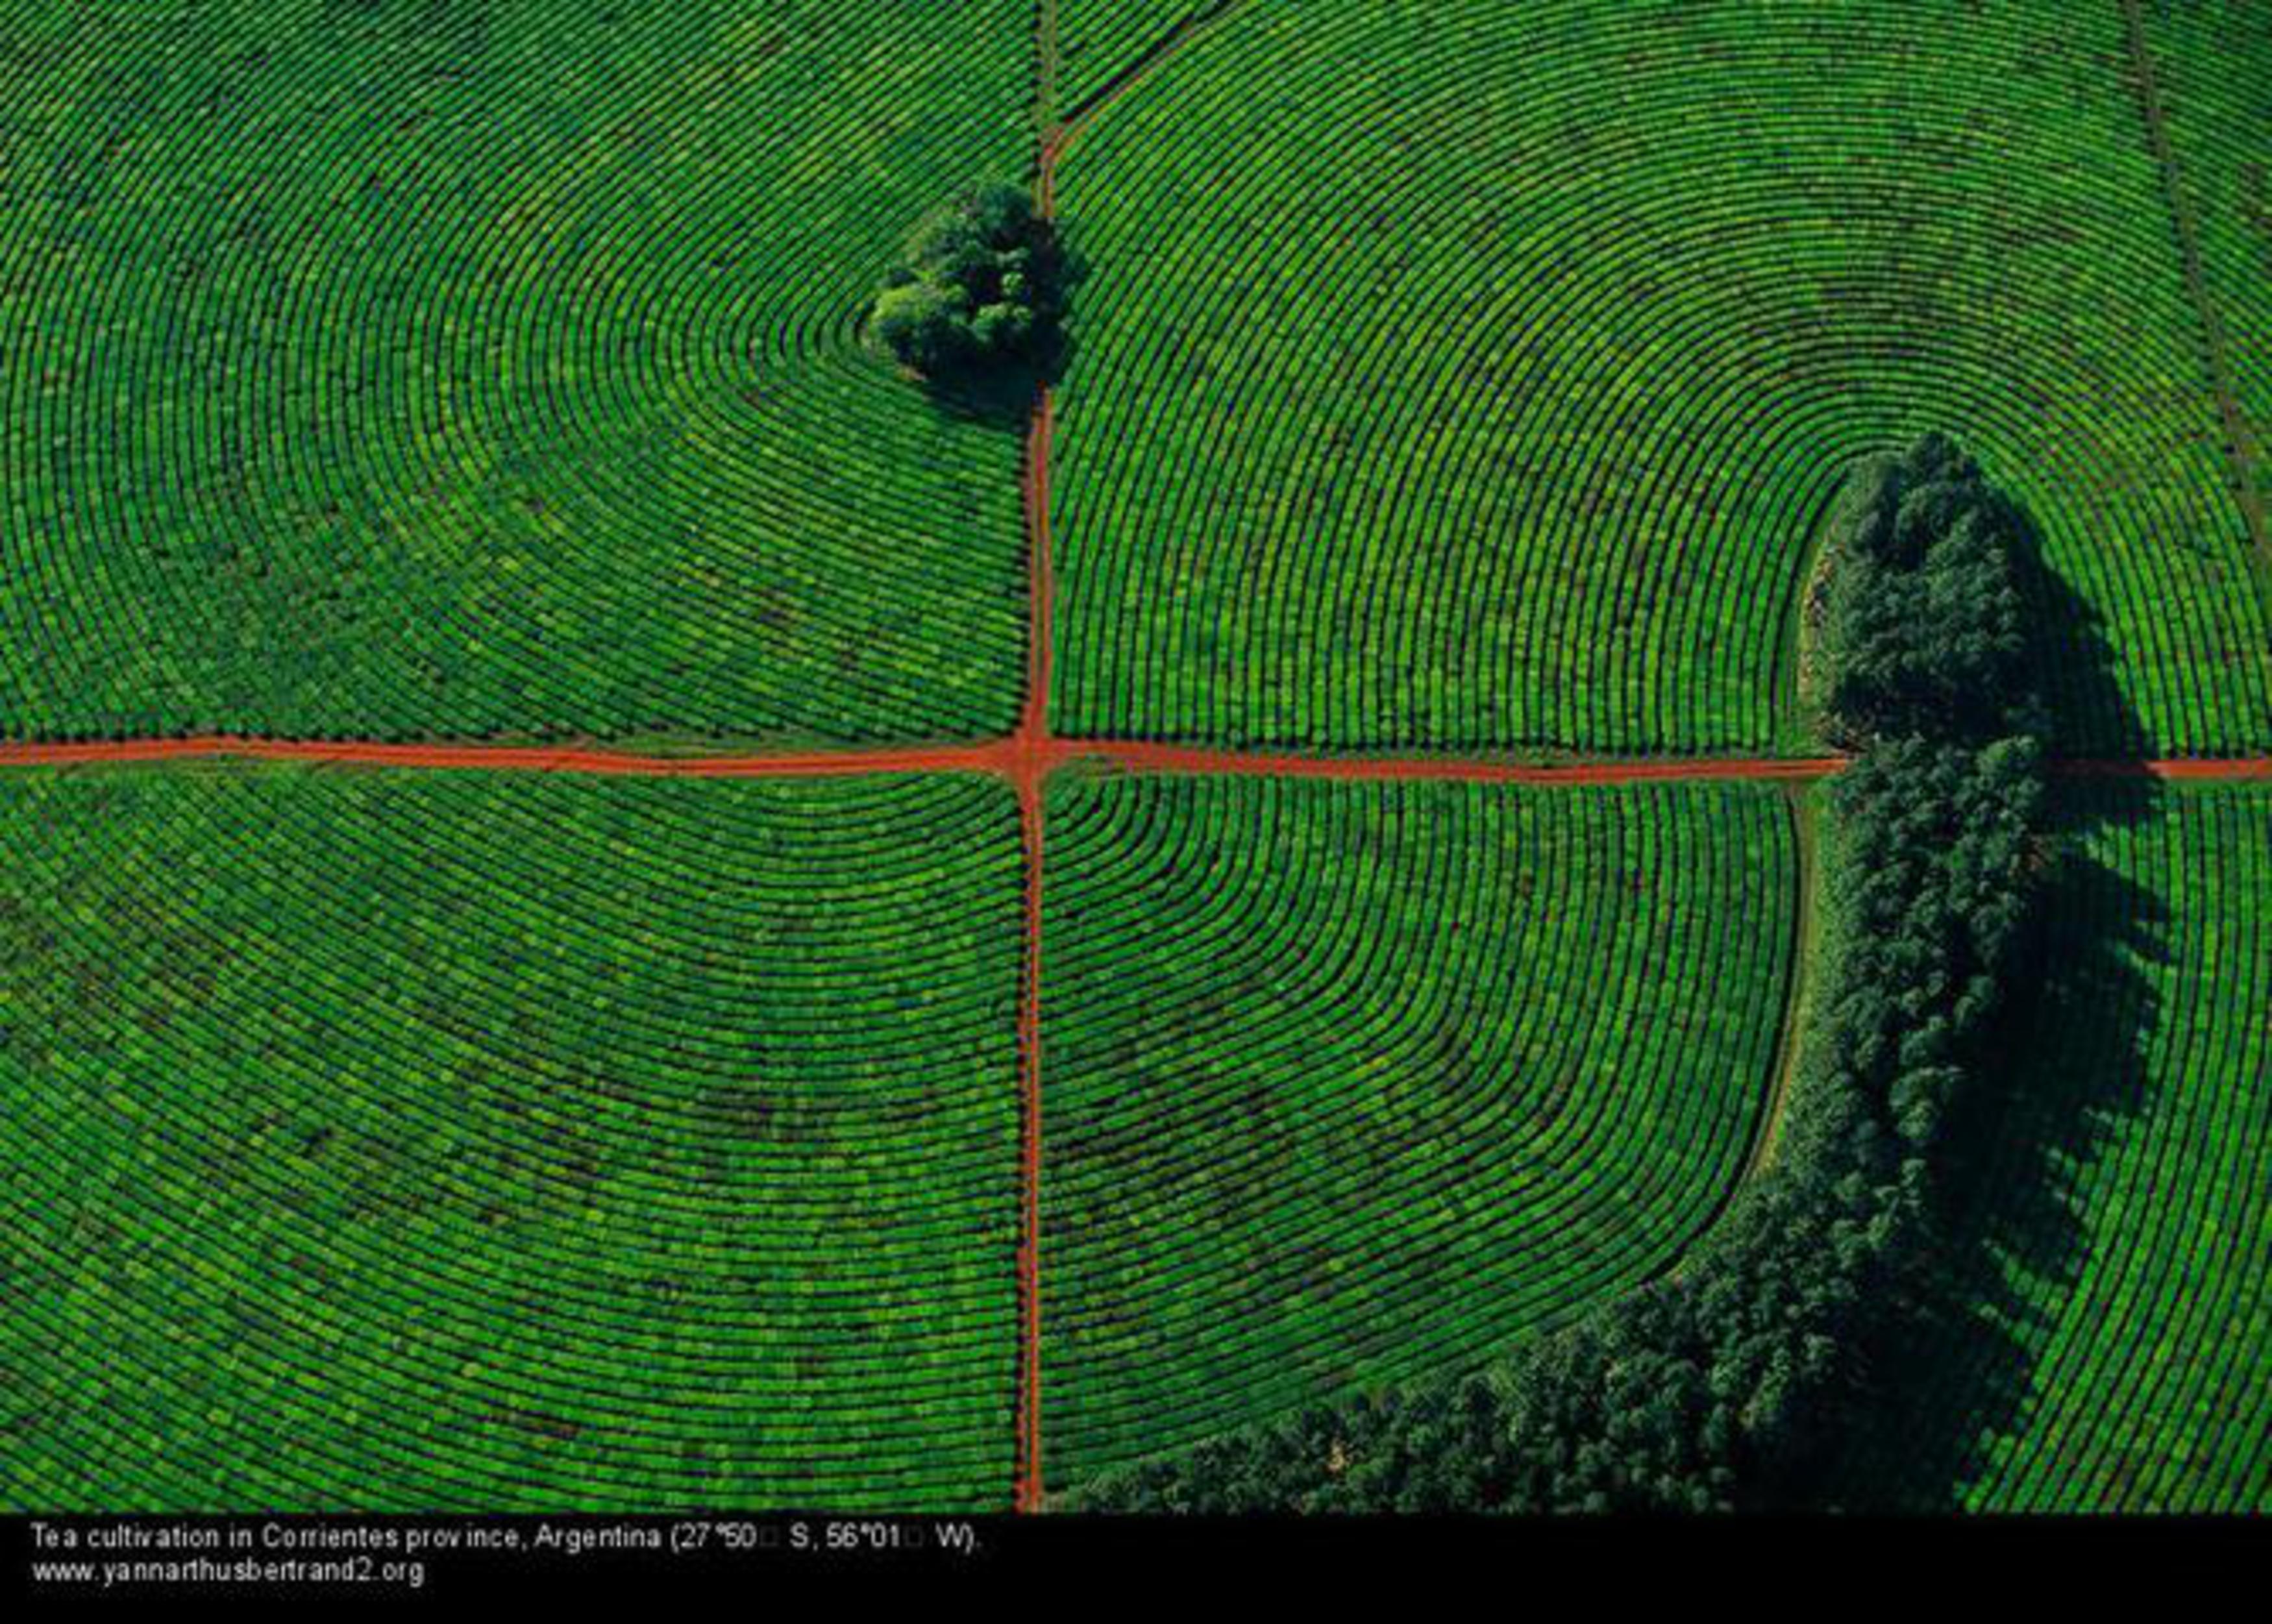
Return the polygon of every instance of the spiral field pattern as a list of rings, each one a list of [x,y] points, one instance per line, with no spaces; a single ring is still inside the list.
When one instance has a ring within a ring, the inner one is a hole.
[[[1063,730],[1272,745],[1749,752],[1790,743],[1795,615],[1819,519],[1848,459],[1933,426],[1957,434],[2036,515],[2052,577],[2036,606],[2068,751],[2242,754],[2272,742],[2267,626],[2168,198],[2150,146],[2121,7],[1917,0],[1345,3],[1254,0],[1100,110],[1065,153],[1058,197],[1093,269],[1058,417],[1058,721]],[[2113,651],[2111,698],[2085,669],[2090,621]],[[2198,137],[2241,162],[2245,124]]]
[[[1520,792],[1483,786],[1362,786],[1110,778],[1062,781],[1053,792],[1044,1014],[1050,1093],[1043,1187],[1046,1427],[1053,1477],[1062,1481],[1368,1385],[1479,1366],[1526,1329],[1557,1322],[1665,1267],[1719,1209],[1760,1134],[1790,983],[1796,892],[1791,812],[1777,791],[1727,785]]]
[[[324,737],[692,734],[854,741],[1000,732],[1015,714],[1024,638],[1016,437],[938,409],[860,342],[859,316],[911,225],[953,187],[1030,162],[1028,13],[1008,3],[436,5],[422,0],[134,0],[93,6],[10,0],[0,26],[0,737],[85,737],[214,730]]]
[[[642,1509],[762,1506],[1002,1509],[1010,1490],[1016,1351],[1018,849],[1015,806],[998,787],[938,779],[773,786],[196,769],[12,778],[0,804],[0,846],[18,882],[0,902],[0,1224],[9,1236],[0,1340],[0,1503],[46,1509]]]

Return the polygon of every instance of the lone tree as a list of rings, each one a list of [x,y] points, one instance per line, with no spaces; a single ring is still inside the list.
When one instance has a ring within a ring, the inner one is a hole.
[[[963,192],[923,223],[877,299],[871,315],[875,333],[902,363],[932,381],[953,382],[1051,368],[1059,352],[1068,270],[1054,227],[1036,213],[1031,197],[1014,186],[991,183]]]

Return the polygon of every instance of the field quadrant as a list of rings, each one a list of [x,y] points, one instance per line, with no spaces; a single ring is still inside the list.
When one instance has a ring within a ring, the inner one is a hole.
[[[1360,1387],[1478,1366],[1524,1331],[1558,1322],[1665,1268],[1719,1209],[1751,1154],[1774,1075],[1795,926],[1793,820],[1776,790],[1722,785],[1520,791],[1495,786],[1356,785],[1072,774],[1051,787],[1044,971],[1045,1156],[1041,1189],[1045,1468],[1053,1486]]]
[[[1005,730],[1015,715],[1025,633],[1016,432],[941,408],[862,341],[863,311],[909,229],[953,188],[1030,163],[1030,22],[1017,5],[691,1],[661,8],[261,0],[77,4],[22,0],[0,10],[0,737],[228,732],[323,737],[689,736],[849,742],[972,737]]]
[[[2272,1509],[2272,790],[2260,786],[2069,787],[2064,791],[2066,855],[2046,932],[2041,992],[2014,1033],[2010,1086],[1966,1125],[1946,1302],[1939,1320],[1905,1345],[1903,1385],[1842,1468],[1842,1491],[1858,1504],[1995,1512],[2261,1514]]]
[[[2035,515],[2049,566],[2038,596],[2062,747],[2078,753],[2239,754],[2272,742],[2272,657],[2167,197],[2150,148],[2121,9],[1852,0],[1796,7],[1745,0],[1384,5],[1322,0],[1241,7],[1085,127],[1061,162],[1059,209],[1092,268],[1057,423],[1058,720],[1062,731],[1277,747],[1753,752],[1795,746],[1791,626],[1824,506],[1852,458],[1937,428],[1956,434]]]
[[[995,785],[944,780],[737,785],[192,767],[11,774],[0,782],[0,845],[13,879],[0,915],[0,1501],[19,1510],[1005,1509],[1011,1486],[1017,1336],[1019,842],[1013,797]]]

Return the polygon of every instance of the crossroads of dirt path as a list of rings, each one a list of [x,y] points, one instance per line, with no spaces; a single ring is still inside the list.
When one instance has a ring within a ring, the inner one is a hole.
[[[1611,757],[1536,761],[1479,755],[1312,754],[1264,752],[1111,738],[1059,737],[1022,730],[1007,737],[975,744],[730,753],[645,753],[602,746],[280,739],[224,735],[76,742],[0,744],[0,770],[237,761],[352,768],[551,774],[602,777],[788,780],[897,775],[963,774],[998,777],[1023,793],[1067,768],[1200,776],[1251,776],[1362,783],[1474,783],[1547,788],[1749,782],[1801,784],[1830,778],[1847,764],[1844,757]],[[2052,773],[2069,778],[2143,778],[2169,782],[2272,782],[2272,757],[2053,760]]]

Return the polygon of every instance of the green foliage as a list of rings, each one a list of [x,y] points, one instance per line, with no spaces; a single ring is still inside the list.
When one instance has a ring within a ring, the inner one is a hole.
[[[9,1305],[0,1320],[0,1500],[11,1509],[653,1509],[662,1508],[998,1508],[1012,1477],[1017,1206],[1015,1039],[1006,1005],[1018,975],[1019,858],[1015,808],[998,787],[943,779],[757,784],[460,775],[187,769],[11,775],[0,808],[11,879],[0,902],[0,1209]]]
[[[2024,552],[2023,520],[2013,505],[1988,485],[1979,468],[1943,436],[1927,435],[1903,455],[1872,455],[1856,467],[1838,498],[1830,524],[1818,633],[1835,653],[1821,699],[1833,742],[1850,747],[1880,737],[1928,733],[1950,738],[1981,738],[2040,728],[2040,719],[2013,714],[2023,685],[2028,639],[2015,565]]]
[[[1224,0],[1058,0],[1058,17],[1059,56],[1057,87],[1060,109],[1068,113],[1081,109],[1139,64],[1194,19],[1225,9]]]
[[[2224,332],[2224,361],[2241,415],[2253,431],[2254,474],[2259,498],[2272,510],[2272,274],[2267,274],[2268,242],[2272,242],[2272,168],[2266,165],[2267,84],[2272,81],[2272,12],[2257,0],[2186,0],[2143,5],[2141,14],[2171,140],[2179,161],[2172,183],[2186,187],[2194,213],[2205,283]],[[2272,595],[2272,556],[2260,556],[2260,580]]]
[[[2037,902],[2042,788],[2039,745],[2028,736],[1973,737],[1974,723],[2036,714],[2021,657],[1984,656],[1978,670],[2003,685],[1968,697],[1955,726],[1912,685],[1909,650],[1973,644],[1999,611],[1949,595],[1949,582],[2005,583],[2021,528],[1979,519],[2000,509],[1952,445],[1932,439],[1904,459],[1909,481],[1873,481],[1855,513],[1885,517],[1884,531],[1868,530],[1875,582],[1900,616],[1831,617],[1822,653],[1833,692],[1866,696],[1872,722],[1902,720],[1918,730],[1880,737],[1831,787],[1823,853],[1821,956],[1803,1059],[1787,1104],[1778,1153],[1679,1270],[1562,1329],[1519,1345],[1483,1378],[1326,1408],[1103,1478],[1075,1497],[1096,1509],[1705,1511],[1765,1504],[1818,1456],[1851,1399],[1862,1349],[1901,1298],[1891,1288],[1928,1241],[1932,1158],[1954,1096],[1982,1083],[1991,1035]]]
[[[1031,197],[1017,188],[993,183],[965,192],[926,221],[908,246],[902,263],[893,270],[871,313],[874,332],[901,362],[934,381],[951,381],[975,375],[1029,372],[1045,369],[1059,353],[1069,267],[1053,226],[1035,213]]]
[[[1797,857],[1790,811],[1774,788],[1736,784],[1548,789],[1067,774],[1051,785],[1044,1023],[1049,1103],[1043,1190],[1044,1433],[1052,1477],[1062,1483],[1372,1384],[1476,1368],[1518,1334],[1566,1320],[1660,1272],[1713,1223],[1758,1142],[1792,972]]]
[[[2003,1045],[2010,1076],[1967,1109],[1949,1179],[1948,1237],[1916,1294],[1933,1317],[1900,1336],[1896,1380],[1826,1478],[1822,1500],[1867,1510],[2261,1514],[2272,1510],[2272,1231],[2264,1216],[2272,1138],[2272,784],[2062,783],[2058,798],[2061,855],[2049,889],[2029,1006]]]

